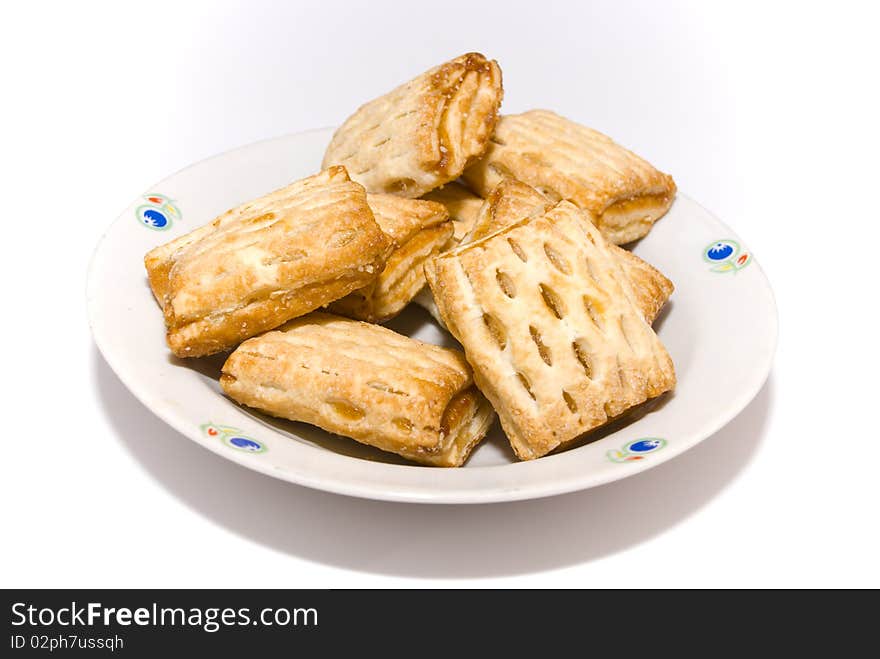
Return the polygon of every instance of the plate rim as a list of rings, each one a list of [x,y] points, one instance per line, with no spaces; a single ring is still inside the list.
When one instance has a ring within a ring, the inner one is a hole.
[[[109,234],[116,224],[128,219],[125,209],[102,232],[92,252],[87,270],[86,299],[88,321],[93,340],[103,359],[128,391],[153,414],[190,441],[228,460],[259,473],[302,486],[342,495],[379,501],[442,504],[484,504],[539,499],[588,489],[633,476],[671,460],[711,437],[737,417],[755,398],[769,379],[778,344],[779,326],[779,311],[775,294],[768,278],[758,259],[749,264],[760,272],[762,284],[768,294],[773,313],[767,315],[768,329],[772,329],[763,363],[753,371],[756,375],[725,408],[725,412],[703,427],[676,437],[676,442],[650,460],[643,460],[624,471],[593,473],[511,489],[498,487],[490,489],[461,488],[454,490],[425,491],[421,488],[390,486],[383,489],[369,483],[329,478],[298,469],[279,470],[267,462],[249,460],[247,454],[226,451],[220,444],[205,441],[195,430],[190,421],[171,406],[154,405],[150,395],[120,366],[94,321],[99,297],[97,292],[96,264]],[[189,164],[164,177],[145,191],[161,188],[164,183],[187,171],[211,161],[266,143],[334,130],[330,125],[262,139],[217,153]],[[696,206],[726,230],[727,236],[744,244],[738,234],[701,204],[679,190],[677,196]],[[422,468],[436,472],[439,468],[361,461],[379,468],[406,469],[418,474]],[[511,464],[468,467],[470,473],[488,470],[526,468],[532,462],[520,462]],[[541,458],[546,460],[565,456],[561,453]]]

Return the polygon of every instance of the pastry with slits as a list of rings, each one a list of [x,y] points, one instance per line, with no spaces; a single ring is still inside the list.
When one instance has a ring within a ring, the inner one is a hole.
[[[547,110],[533,110],[517,115],[501,116],[486,154],[464,172],[464,179],[479,195],[485,197],[506,176],[518,179],[537,189],[553,201],[566,200],[591,213],[606,239],[615,244],[628,243],[646,235],[654,223],[668,211],[674,199],[676,187],[672,177],[655,169],[651,164],[599,132],[576,123]]]
[[[389,241],[374,219],[362,186],[350,180],[344,167],[333,167],[228,211],[209,224],[149,252],[144,259],[150,283],[165,316],[167,344],[178,357],[197,357],[228,350],[245,340],[324,305],[370,283],[384,267]]]
[[[460,244],[465,244],[482,238],[520,220],[549,210],[555,204],[535,189],[515,179],[509,177],[503,179],[489,194],[471,221],[471,229],[460,239]],[[652,323],[675,289],[673,283],[653,266],[629,251],[608,242],[609,248],[630,281],[635,295],[636,306],[640,309],[647,322]],[[427,286],[414,298],[415,302],[427,310],[438,322],[443,323],[430,290]]]
[[[501,71],[497,63],[478,53],[468,53],[429,70],[390,92],[361,106],[335,133],[324,155],[323,166],[342,165],[347,167],[353,180],[362,183],[369,192],[394,194],[414,198],[459,177],[466,166],[483,153],[497,121],[502,95]]]
[[[279,329],[244,342],[231,354],[222,369],[221,386],[230,397],[242,404],[282,418],[308,423],[426,465],[459,467],[485,435],[494,417],[492,408],[474,384],[471,370],[461,352],[416,341],[380,326],[318,312],[294,320]]]
[[[532,460],[568,443],[640,403],[673,389],[676,377],[670,356],[639,310],[632,286],[607,242],[585,213],[565,200],[544,213],[521,220],[478,241],[463,245],[426,263],[426,275],[441,315],[452,334],[462,343],[479,388],[493,404],[517,457]]]
[[[463,239],[463,243],[476,241],[517,221],[547,211],[555,204],[535,189],[516,179],[506,177],[492,190],[483,204],[467,236]],[[609,243],[608,248],[629,280],[635,295],[635,302],[648,323],[652,323],[675,289],[673,283],[653,266],[628,250]]]
[[[367,194],[367,201],[379,226],[389,239],[390,243],[385,268],[373,282],[328,306],[330,311],[356,319],[372,322],[384,322],[399,314],[404,308],[426,284],[423,267],[424,262],[439,251],[450,240],[454,229],[444,205],[430,201],[408,199],[386,194]]]

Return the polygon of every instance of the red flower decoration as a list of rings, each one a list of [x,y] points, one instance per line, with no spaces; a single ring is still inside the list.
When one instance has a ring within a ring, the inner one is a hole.
[[[161,203],[162,201],[162,199],[158,197],[148,197],[148,201],[150,201],[154,203]]]
[[[218,431],[214,428],[212,427],[207,430],[207,434],[211,436],[214,436],[218,434]]]
[[[745,254],[741,255],[737,260],[737,264],[742,265],[748,260],[749,256],[746,252]]]

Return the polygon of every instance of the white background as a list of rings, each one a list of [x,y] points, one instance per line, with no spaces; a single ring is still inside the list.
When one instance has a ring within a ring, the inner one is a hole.
[[[3,222],[2,370],[3,450],[0,459],[0,586],[216,587],[509,586],[880,586],[880,457],[875,412],[880,406],[877,312],[880,156],[877,17],[871,3],[523,2],[308,2],[3,3],[0,12],[0,212]],[[780,312],[780,343],[772,377],[751,406],[721,432],[692,451],[639,476],[585,492],[533,502],[475,507],[432,507],[364,501],[312,491],[252,473],[198,447],[157,420],[124,389],[97,353],[89,335],[84,294],[87,261],[101,233],[124,207],[162,177],[201,158],[259,139],[340,122],[358,105],[442,60],[473,49],[498,59],[504,70],[506,112],[545,106],[604,131],[674,175],[679,187],[745,236],[775,288]]]

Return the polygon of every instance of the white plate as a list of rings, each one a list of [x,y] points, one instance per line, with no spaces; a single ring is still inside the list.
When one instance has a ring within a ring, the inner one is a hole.
[[[124,384],[152,411],[184,435],[208,449],[246,467],[287,481],[339,493],[383,500],[442,503],[480,503],[535,498],[592,487],[638,473],[678,455],[714,433],[741,411],[760,389],[769,373],[777,335],[777,314],[769,282],[742,240],[695,202],[680,194],[670,211],[633,250],[658,267],[676,283],[676,291],[655,326],[677,365],[678,388],[633,422],[594,433],[595,441],[532,462],[517,462],[497,424],[463,469],[417,467],[395,457],[306,425],[263,417],[240,407],[222,395],[217,379],[223,356],[189,361],[174,359],[166,348],[162,315],[150,293],[143,268],[143,255],[150,249],[206,223],[224,210],[316,172],[332,130],[324,129],[260,142],[205,160],[167,178],[132,203],[103,236],[92,260],[88,285],[89,317],[96,344]],[[413,307],[389,324],[396,330],[430,342],[455,345],[420,309]]]

